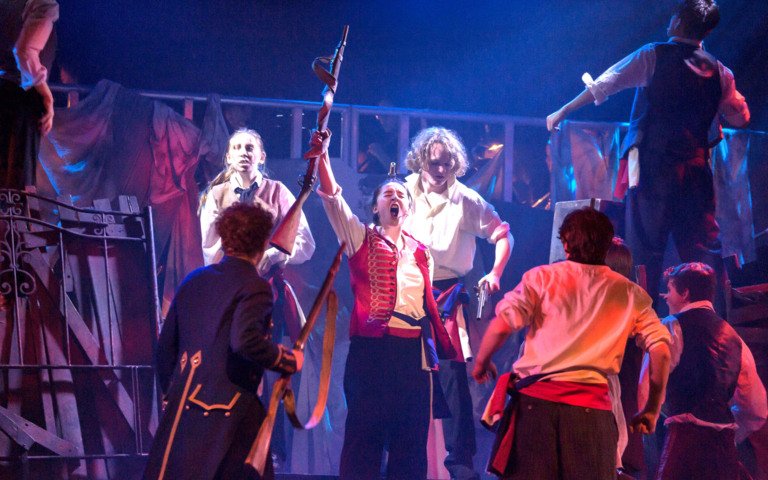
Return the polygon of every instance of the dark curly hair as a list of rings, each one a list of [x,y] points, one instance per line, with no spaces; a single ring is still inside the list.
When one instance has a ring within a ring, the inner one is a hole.
[[[250,258],[264,251],[267,241],[270,237],[273,226],[273,216],[271,212],[259,205],[248,204],[237,202],[223,211],[216,220],[215,227],[221,237],[223,250],[226,255],[233,256],[244,256]]]
[[[689,291],[689,301],[692,302],[704,300],[712,301],[715,295],[716,283],[716,276],[712,267],[700,262],[692,262],[690,263],[684,263],[670,268],[665,271],[664,276],[665,283],[671,281],[675,286],[678,292]]]
[[[612,243],[614,228],[608,216],[590,207],[586,207],[571,212],[566,216],[559,230],[559,237],[565,248],[567,255],[567,259],[580,263],[596,265],[604,264],[607,252]]]

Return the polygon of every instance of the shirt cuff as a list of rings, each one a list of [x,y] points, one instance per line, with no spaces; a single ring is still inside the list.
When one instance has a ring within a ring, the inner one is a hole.
[[[324,200],[329,201],[336,201],[341,195],[342,191],[342,187],[338,184],[336,190],[333,194],[329,194],[322,192],[319,187],[315,190],[318,195]]]
[[[13,52],[16,59],[17,66],[21,76],[21,86],[24,90],[28,90],[38,84],[45,82],[47,79],[47,69],[40,62],[38,52],[32,52],[25,50],[21,50],[14,48]]]
[[[594,103],[596,106],[601,104],[607,100],[608,96],[600,87],[600,84],[593,80],[593,79],[589,73],[585,72],[581,78],[584,83],[586,88],[590,91],[594,98]]]
[[[650,352],[663,344],[667,345],[668,349],[671,345],[671,340],[667,337],[660,337],[647,343],[645,351]],[[644,347],[638,346],[642,349]]]
[[[510,225],[506,222],[502,222],[493,232],[491,236],[489,237],[489,241],[494,244],[498,242],[501,238],[507,236],[510,231]]]

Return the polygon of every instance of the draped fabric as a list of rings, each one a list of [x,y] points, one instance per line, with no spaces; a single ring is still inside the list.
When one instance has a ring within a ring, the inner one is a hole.
[[[624,128],[622,124],[602,124],[564,121],[560,129],[551,136],[552,174],[552,196],[554,202],[593,198],[614,199],[613,188],[622,173],[619,145]],[[754,131],[724,129],[722,141],[711,150],[711,164],[714,172],[717,206],[717,220],[720,226],[723,257],[734,254],[743,262],[755,261],[755,251],[753,213],[753,203],[758,201],[755,197],[756,192],[751,187],[749,166],[768,156],[768,134]]]
[[[222,169],[229,133],[221,112],[220,98],[216,95],[209,97],[201,130],[163,103],[151,100],[104,79],[74,108],[57,110],[53,130],[41,145],[38,192],[49,197],[66,196],[79,206],[91,206],[93,200],[128,195],[136,196],[140,207],[153,206],[159,285],[165,313],[179,283],[189,272],[203,264],[199,220],[197,216],[198,192]],[[290,469],[296,473],[336,475],[343,438],[346,407],[342,385],[348,338],[345,329],[349,312],[342,308],[327,412],[321,425],[310,431],[296,431],[293,436]],[[304,207],[314,233],[318,231],[318,238],[327,237],[315,262],[289,268],[285,271],[303,305],[310,305],[327,264],[335,249],[336,241],[317,198],[311,197]],[[321,360],[323,319],[319,319],[315,332],[311,335],[306,348],[304,369],[298,392],[297,409],[301,418],[307,417],[316,397]],[[290,187],[294,186],[296,173],[302,171],[304,162],[273,159],[270,166]],[[337,280],[339,294],[349,295],[344,280]]]
[[[712,163],[714,174],[716,197],[716,217],[720,227],[721,240],[723,245],[722,256],[736,255],[741,263],[755,261],[755,250],[751,188],[749,180],[748,160],[759,153],[759,149],[753,148],[754,142],[749,141],[758,136],[768,139],[768,135],[756,132],[724,130],[723,139],[712,151]]]
[[[622,125],[610,123],[601,124],[564,121],[561,125],[561,129],[553,134],[551,138],[552,171],[551,188],[552,201],[556,202],[592,198],[611,199],[614,185],[619,171],[620,137]]]
[[[42,195],[71,197],[75,205],[90,205],[94,199],[114,198],[120,195],[136,196],[140,207],[152,206],[154,211],[155,240],[161,295],[165,312],[177,286],[187,273],[202,265],[200,230],[197,217],[198,187],[195,181],[195,170],[201,160],[206,166],[200,179],[204,183],[212,170],[213,158],[222,159],[228,134],[220,112],[218,97],[210,99],[202,131],[165,104],[148,99],[104,79],[74,108],[57,110],[54,126],[48,137],[41,142],[40,162],[49,182],[51,191],[46,191],[46,182],[40,182]]]

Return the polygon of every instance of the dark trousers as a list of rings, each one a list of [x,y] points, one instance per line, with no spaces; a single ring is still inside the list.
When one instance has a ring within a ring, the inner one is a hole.
[[[731,428],[719,431],[714,429],[690,424],[681,423],[667,425],[667,435],[661,457],[659,469],[656,476],[657,480],[695,479],[700,480],[734,480],[739,478],[739,468],[738,455],[735,445],[735,432]]]
[[[453,479],[460,480],[475,480],[480,478],[474,470],[473,457],[476,452],[476,443],[472,400],[467,376],[466,363],[441,360],[437,376],[451,416],[442,419],[444,439],[447,455],[443,463]],[[447,290],[458,282],[464,282],[464,278],[457,278],[434,281],[433,286],[442,291]],[[464,309],[464,319],[470,318]],[[457,308],[464,308],[462,304]]]
[[[717,270],[722,269],[718,263],[720,245],[718,239],[719,227],[715,219],[715,197],[713,179],[706,152],[701,151],[686,159],[663,153],[657,153],[640,149],[641,174],[639,186],[629,189],[627,198],[626,219],[626,240],[633,254],[635,264],[646,266],[648,292],[656,305],[658,301],[659,283],[662,277],[663,260],[668,238],[672,235],[677,252],[683,262],[700,261],[711,264]]]
[[[440,361],[438,375],[451,416],[442,420],[445,445],[448,454],[444,462],[445,466],[453,479],[462,480],[470,480],[479,479],[478,474],[474,471],[473,457],[476,452],[476,446],[472,399],[470,394],[466,366],[465,362],[445,361]]]
[[[546,401],[520,394],[518,408],[515,421],[515,434],[513,449],[514,474],[509,479],[530,480],[616,480],[616,450],[618,438],[618,432],[612,412],[581,407]]]
[[[344,377],[344,386],[348,410],[340,466],[340,480],[379,480],[383,451],[388,450],[387,479],[417,480],[426,478],[427,468],[426,448],[429,420],[430,402],[430,374],[421,368],[421,338],[409,339],[387,336],[380,338],[352,337]]]
[[[34,89],[25,91],[14,83],[0,79],[0,188],[7,188],[23,190],[26,185],[34,185],[40,138],[38,123],[43,111],[41,96]]]

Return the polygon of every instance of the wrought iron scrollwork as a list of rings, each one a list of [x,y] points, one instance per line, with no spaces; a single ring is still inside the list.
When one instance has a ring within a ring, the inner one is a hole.
[[[4,233],[0,243],[0,295],[10,295],[14,293],[18,296],[27,296],[37,291],[37,283],[33,274],[24,267],[29,264],[24,260],[30,255],[33,248],[29,247],[23,236],[17,230],[17,221],[0,220],[0,232]]]
[[[6,216],[21,216],[24,209],[24,204],[22,194],[21,192],[12,190],[0,190],[0,215]]]

